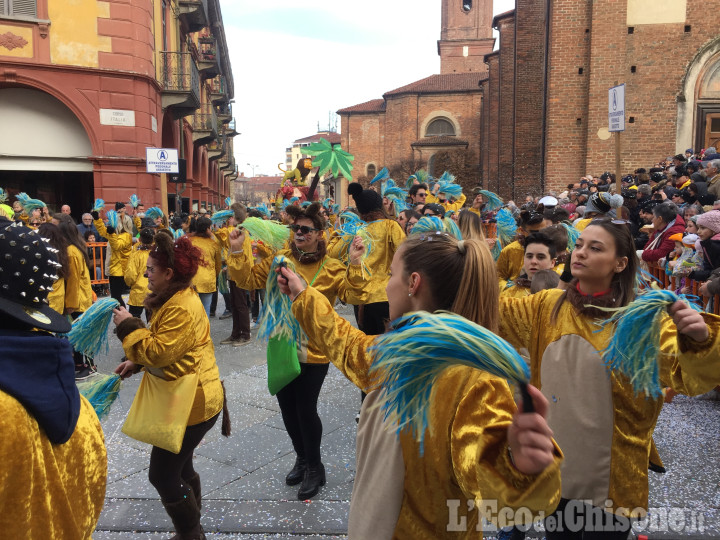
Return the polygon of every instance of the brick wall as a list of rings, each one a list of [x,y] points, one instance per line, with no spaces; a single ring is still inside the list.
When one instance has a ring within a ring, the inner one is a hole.
[[[515,18],[512,14],[499,20],[497,26],[500,35],[499,74],[499,121],[497,125],[499,132],[498,179],[500,187],[498,193],[501,197],[509,199],[514,197],[513,190],[514,172],[513,174],[515,129],[514,125],[515,113]]]
[[[543,110],[545,102],[545,60],[547,0],[517,0],[515,14],[515,93],[514,97],[515,109],[514,168],[513,199],[523,199],[526,194],[541,195],[543,191],[543,133],[544,125]]]
[[[500,90],[499,63],[499,52],[497,51],[491,54],[485,56],[488,67],[489,87],[488,94],[484,106],[488,112],[489,134],[488,139],[482,143],[487,152],[487,165],[488,177],[486,185],[486,189],[495,192],[500,192],[499,173],[499,156],[500,152],[499,141],[499,132],[498,128],[500,120],[499,114],[500,110],[499,104]]]
[[[341,115],[341,147],[355,156],[353,178],[364,177],[368,163],[374,163],[378,171],[384,166],[390,167],[414,158],[411,143],[424,137],[424,127],[435,117],[442,116],[450,118],[457,126],[457,134],[458,138],[468,141],[470,149],[478,155],[480,148],[481,116],[482,99],[480,86],[477,92],[446,94],[401,95],[387,100],[385,113],[363,114],[352,113]]]
[[[592,23],[592,0],[553,0],[551,12],[549,76],[546,124],[545,171],[546,189],[562,189],[586,174],[585,166],[589,133],[588,107],[590,80],[590,63],[591,41],[594,30]]]
[[[489,79],[486,79],[481,82],[482,98],[481,119],[480,154],[481,178],[481,182],[485,189],[489,189],[488,184],[490,176],[489,173],[489,147],[488,143],[490,134],[490,118],[488,105],[490,93],[489,86]]]

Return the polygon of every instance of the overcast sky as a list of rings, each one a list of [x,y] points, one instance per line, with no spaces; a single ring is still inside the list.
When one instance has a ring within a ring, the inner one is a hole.
[[[382,97],[383,93],[439,72],[440,66],[436,43],[440,36],[441,0],[416,0],[409,2],[394,0],[306,0],[302,3],[295,0],[254,1],[246,0],[220,0],[235,84],[234,115],[240,135],[234,138],[235,156],[240,171],[249,176],[260,174],[279,175],[277,164],[285,161],[285,150],[294,140],[311,135],[328,127],[328,114],[342,108]],[[514,8],[514,0],[494,0],[494,15]]]

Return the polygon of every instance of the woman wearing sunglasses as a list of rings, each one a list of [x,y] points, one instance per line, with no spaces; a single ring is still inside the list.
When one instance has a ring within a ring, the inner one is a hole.
[[[306,359],[301,354],[301,374],[276,394],[285,426],[297,456],[295,464],[286,477],[286,484],[291,485],[301,484],[298,494],[300,500],[309,499],[317,494],[321,486],[325,484],[325,472],[320,453],[322,426],[317,410],[317,403],[320,391],[327,373],[330,359],[337,353],[321,341],[307,344]],[[349,254],[350,264],[347,268],[338,260],[327,256],[323,233],[326,223],[320,212],[320,203],[314,203],[306,208],[288,206],[285,211],[294,220],[290,226],[294,233],[290,248],[276,253],[290,260],[298,273],[307,283],[313,285],[333,306],[337,298],[362,302],[364,298],[363,288],[365,284],[360,263],[362,251],[351,246]],[[267,257],[254,264],[250,238],[241,230],[234,230],[230,235],[230,252],[227,259],[228,276],[240,289],[251,290],[265,288],[267,280],[277,278],[274,274],[268,277],[273,257]]]
[[[629,379],[617,372],[609,375],[601,354],[612,336],[612,325],[599,327],[596,322],[612,315],[607,309],[627,306],[634,298],[638,262],[628,224],[607,218],[599,218],[590,222],[578,238],[570,262],[573,278],[566,291],[551,288],[523,298],[500,298],[500,333],[518,349],[525,347],[530,351],[531,383],[539,388],[549,401],[549,425],[565,457],[562,469],[562,498],[556,514],[546,519],[547,539],[626,539],[631,525],[628,512],[648,507],[648,456],[651,438],[663,401],[636,394]],[[720,367],[717,361],[719,318],[713,315],[699,314],[679,300],[669,308],[661,323],[660,382],[684,394],[695,395],[708,391],[720,382]],[[584,528],[573,535],[567,526],[584,518]]]

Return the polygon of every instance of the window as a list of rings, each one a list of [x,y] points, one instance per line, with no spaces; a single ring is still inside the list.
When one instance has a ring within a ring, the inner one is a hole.
[[[425,135],[426,137],[443,136],[455,136],[455,130],[453,125],[448,119],[440,117],[433,120],[427,126]]]
[[[22,16],[36,18],[37,16],[37,4],[36,0],[0,0],[0,15],[13,16]]]
[[[366,176],[371,179],[375,177],[377,173],[376,171],[376,167],[374,164],[371,164],[367,165],[367,171]]]
[[[462,0],[462,7],[463,11],[468,12],[472,9],[472,0]]]

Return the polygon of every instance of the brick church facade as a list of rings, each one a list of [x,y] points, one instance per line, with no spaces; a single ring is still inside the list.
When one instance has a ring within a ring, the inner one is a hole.
[[[485,55],[492,51],[494,40],[492,36],[492,2],[465,0],[441,0],[441,37],[438,44],[442,72],[385,93],[381,99],[375,99],[337,111],[341,118],[341,147],[355,156],[353,177],[361,180],[370,179],[384,166],[391,168],[410,162],[426,166],[434,174],[443,173],[433,169],[433,158],[440,151],[467,150],[479,160],[480,150],[482,95],[480,81],[486,78]]]
[[[692,0],[517,0],[515,10],[494,17],[493,25],[499,32],[499,50],[485,56],[489,77],[481,83],[484,98],[481,145],[481,170],[485,186],[507,198],[519,198],[526,194],[540,194],[551,189],[560,189],[587,173],[598,174],[614,168],[614,142],[608,131],[608,89],[618,83],[626,84],[626,131],[622,134],[621,173],[626,174],[638,167],[647,167],[675,153],[717,145],[720,140],[720,32],[715,15],[706,2]]]

